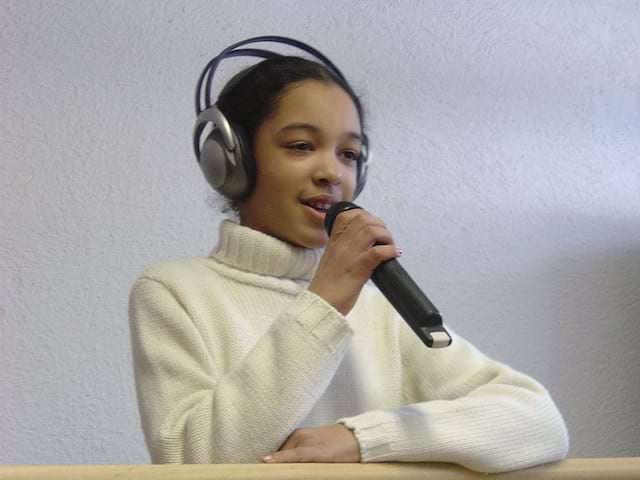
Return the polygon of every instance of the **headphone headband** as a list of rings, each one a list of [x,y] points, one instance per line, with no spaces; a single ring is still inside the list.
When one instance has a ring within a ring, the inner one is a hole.
[[[283,43],[300,49],[309,53],[317,58],[334,71],[340,78],[346,82],[346,79],[339,69],[324,55],[316,49],[302,42],[291,38],[279,36],[259,36],[238,42],[224,49],[219,55],[215,57],[206,65],[201,74],[198,81],[196,90],[195,103],[196,115],[199,115],[203,110],[212,106],[211,97],[211,92],[212,80],[220,62],[225,58],[237,56],[253,56],[267,59],[279,57],[283,55],[273,52],[260,49],[238,49],[238,47],[253,43],[261,43],[265,42],[278,43]],[[202,86],[205,76],[207,77],[204,93],[204,109],[201,108]]]

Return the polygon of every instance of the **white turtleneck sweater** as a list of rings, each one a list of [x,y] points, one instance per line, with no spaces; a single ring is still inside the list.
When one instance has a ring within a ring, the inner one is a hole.
[[[366,284],[350,314],[344,316],[307,288],[317,266],[321,251],[300,248],[226,219],[220,225],[219,240],[211,256],[164,262],[147,268],[131,288],[129,311],[137,393],[145,439],[154,463],[254,463],[280,447],[291,432],[300,427],[342,423],[354,432],[364,462],[400,461],[413,462],[451,462],[481,472],[502,472],[563,459],[568,452],[568,436],[564,421],[547,391],[532,378],[489,358],[449,328],[454,343],[445,349],[427,349],[376,288]]]

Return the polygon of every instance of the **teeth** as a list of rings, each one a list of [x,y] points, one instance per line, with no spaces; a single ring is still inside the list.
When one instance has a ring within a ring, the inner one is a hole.
[[[331,204],[327,203],[312,202],[310,205],[315,208],[321,210],[328,210],[331,206]]]

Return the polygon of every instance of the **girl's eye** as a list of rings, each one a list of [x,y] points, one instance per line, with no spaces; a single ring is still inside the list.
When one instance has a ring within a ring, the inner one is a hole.
[[[298,153],[300,154],[313,151],[314,147],[312,143],[306,142],[300,142],[298,143],[290,144],[285,147],[290,150],[294,153]],[[344,150],[341,154],[346,160],[351,161],[358,161],[360,157],[360,153],[356,151],[352,150]]]
[[[298,143],[289,145],[287,148],[292,150],[301,151],[308,151],[312,150],[312,145],[306,142],[301,142],[303,143]]]
[[[360,154],[359,153],[354,151],[349,150],[342,153],[347,160],[356,161],[360,158]]]

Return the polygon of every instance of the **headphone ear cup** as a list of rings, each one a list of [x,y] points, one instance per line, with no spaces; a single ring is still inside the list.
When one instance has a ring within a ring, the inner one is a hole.
[[[234,151],[228,150],[225,145],[222,133],[219,129],[212,130],[202,144],[199,162],[204,175],[209,184],[218,192],[231,199],[239,198],[248,194],[253,185],[255,168],[251,156],[246,154],[249,150],[244,136],[240,130],[232,126],[231,132],[237,145]]]
[[[249,195],[254,188],[256,176],[256,164],[250,144],[243,128],[231,122],[232,130],[235,136],[239,151],[237,155],[238,164],[242,166],[242,171],[239,175],[237,188],[235,190],[238,194],[234,194],[234,198],[241,198]]]
[[[363,189],[366,178],[366,167],[363,161],[359,160],[357,167],[357,177],[356,188],[353,195],[352,200],[355,200],[359,195]]]
[[[353,196],[353,200],[355,200],[364,188],[366,181],[368,169],[370,158],[370,153],[369,148],[368,139],[365,135],[365,140],[361,152],[361,156],[357,164],[357,175],[356,188]]]
[[[213,129],[202,144],[199,159],[199,164],[207,182],[216,190],[221,194],[230,169],[228,156],[228,152],[225,147],[220,130]]]

